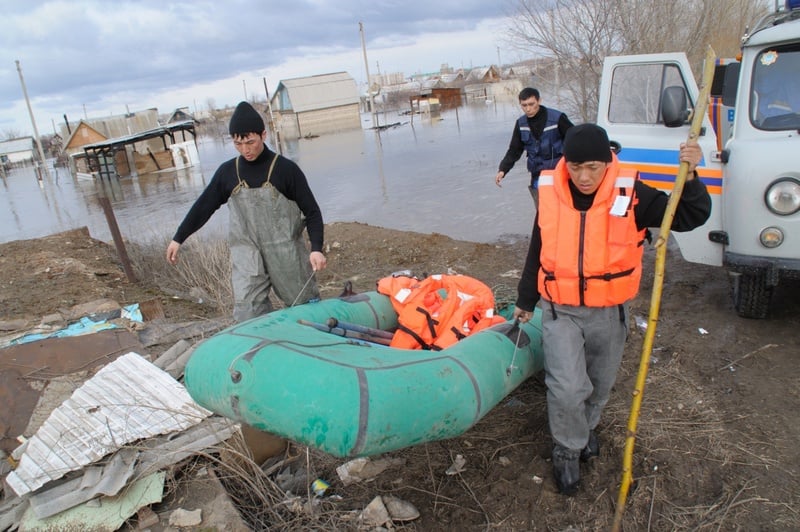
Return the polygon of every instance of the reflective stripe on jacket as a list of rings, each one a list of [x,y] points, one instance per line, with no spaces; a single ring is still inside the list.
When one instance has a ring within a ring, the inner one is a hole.
[[[553,171],[543,172],[539,181],[539,204],[538,221],[541,231],[542,244],[538,277],[539,293],[547,300],[558,304],[578,306],[603,307],[624,303],[636,295],[639,288],[645,231],[637,229],[633,208],[639,200],[634,193],[634,184],[639,174],[632,170],[620,171],[616,155],[606,170],[606,175],[597,191],[591,208],[587,211],[579,211],[574,208],[566,163],[562,160]],[[612,211],[616,200],[618,207]]]
[[[529,172],[537,173],[545,169],[554,169],[563,152],[563,141],[558,126],[559,119],[562,113],[554,109],[546,108],[547,114],[546,123],[540,138],[536,139],[530,129],[527,116],[523,115],[518,120],[521,140],[525,147],[527,154],[527,167]]]
[[[386,277],[378,281],[378,292],[389,296],[393,306],[398,315],[398,328],[390,345],[392,347],[410,349],[440,350],[479,330],[506,320],[494,314],[494,297],[490,288],[476,279],[461,275],[433,275],[423,280],[405,276]]]

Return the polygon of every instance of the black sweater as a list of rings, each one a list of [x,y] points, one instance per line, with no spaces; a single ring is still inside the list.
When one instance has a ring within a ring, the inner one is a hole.
[[[711,199],[705,186],[699,178],[686,181],[672,224],[671,229],[677,232],[689,231],[705,223],[711,213]],[[537,214],[535,219],[528,253],[518,287],[518,295],[516,306],[525,311],[532,311],[540,298],[538,290],[538,272],[540,267],[541,235]],[[635,192],[639,200],[633,210],[638,229],[660,227],[669,197],[664,192],[649,186],[637,180],[634,186]],[[594,195],[581,194],[570,181],[570,188],[573,200],[573,206],[578,210],[584,211],[590,208],[594,200]]]
[[[284,196],[297,204],[304,216],[312,251],[322,251],[324,236],[324,227],[321,211],[315,199],[304,174],[297,164],[285,157],[279,156],[269,182]],[[219,207],[227,202],[238,181],[234,158],[221,164],[205,189],[192,206],[173,237],[176,242],[182,243],[192,234],[201,228]],[[263,152],[252,163],[240,156],[239,160],[239,175],[252,188],[260,187],[266,180],[270,164],[275,154],[265,145]]]

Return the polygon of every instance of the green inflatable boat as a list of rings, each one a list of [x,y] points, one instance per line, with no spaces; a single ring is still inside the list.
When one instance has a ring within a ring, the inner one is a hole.
[[[395,349],[381,344],[381,337],[358,332],[374,330],[393,331],[397,326],[397,316],[388,297],[372,291],[343,298],[324,300],[277,311],[231,327],[198,344],[185,369],[185,386],[197,403],[218,414],[344,458],[374,455],[426,442],[456,437],[468,430],[529,376],[542,369],[540,309],[527,324],[505,322],[474,334],[441,351]]]

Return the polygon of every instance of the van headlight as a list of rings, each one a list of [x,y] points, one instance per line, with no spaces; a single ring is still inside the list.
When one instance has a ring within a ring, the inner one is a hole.
[[[774,213],[780,215],[792,215],[800,210],[800,180],[789,177],[783,177],[773,182],[767,189],[765,196],[765,203],[769,210]]]

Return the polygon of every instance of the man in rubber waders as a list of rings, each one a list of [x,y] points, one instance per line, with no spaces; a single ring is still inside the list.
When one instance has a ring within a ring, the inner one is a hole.
[[[234,301],[234,319],[239,322],[270,312],[273,308],[268,295],[272,289],[287,307],[320,298],[313,273],[326,267],[326,258],[322,253],[324,225],[321,212],[303,172],[294,162],[275,153],[266,146],[265,124],[260,114],[248,102],[240,102],[230,120],[229,131],[239,156],[221,164],[206,188],[190,209],[167,248],[166,257],[171,264],[177,264],[181,244],[204,225],[221,205],[227,203],[230,215],[229,235]],[[311,246],[310,254],[303,237],[305,226]]]
[[[494,181],[499,188],[506,174],[511,170],[524,151],[527,153],[527,168],[530,173],[530,183],[529,190],[536,204],[538,200],[537,183],[541,170],[554,169],[563,152],[563,140],[569,128],[573,125],[566,115],[560,111],[540,105],[540,94],[537,89],[528,87],[519,92],[519,103],[525,115],[520,116],[515,124],[508,150],[501,161]]]
[[[514,318],[524,322],[530,319],[535,305],[542,299],[542,337],[549,426],[554,445],[552,459],[556,484],[561,494],[576,494],[580,479],[580,463],[599,455],[600,447],[595,430],[616,378],[628,333],[628,302],[638,294],[642,267],[643,250],[649,227],[660,227],[668,203],[668,195],[643,183],[635,170],[623,170],[611,149],[606,131],[595,124],[581,124],[570,129],[565,137],[564,156],[554,170],[542,172],[539,181],[539,202],[528,253],[519,285]],[[697,143],[680,145],[678,161],[688,163],[689,174],[671,227],[673,231],[689,231],[705,223],[711,211],[711,198],[695,170],[703,155]]]

